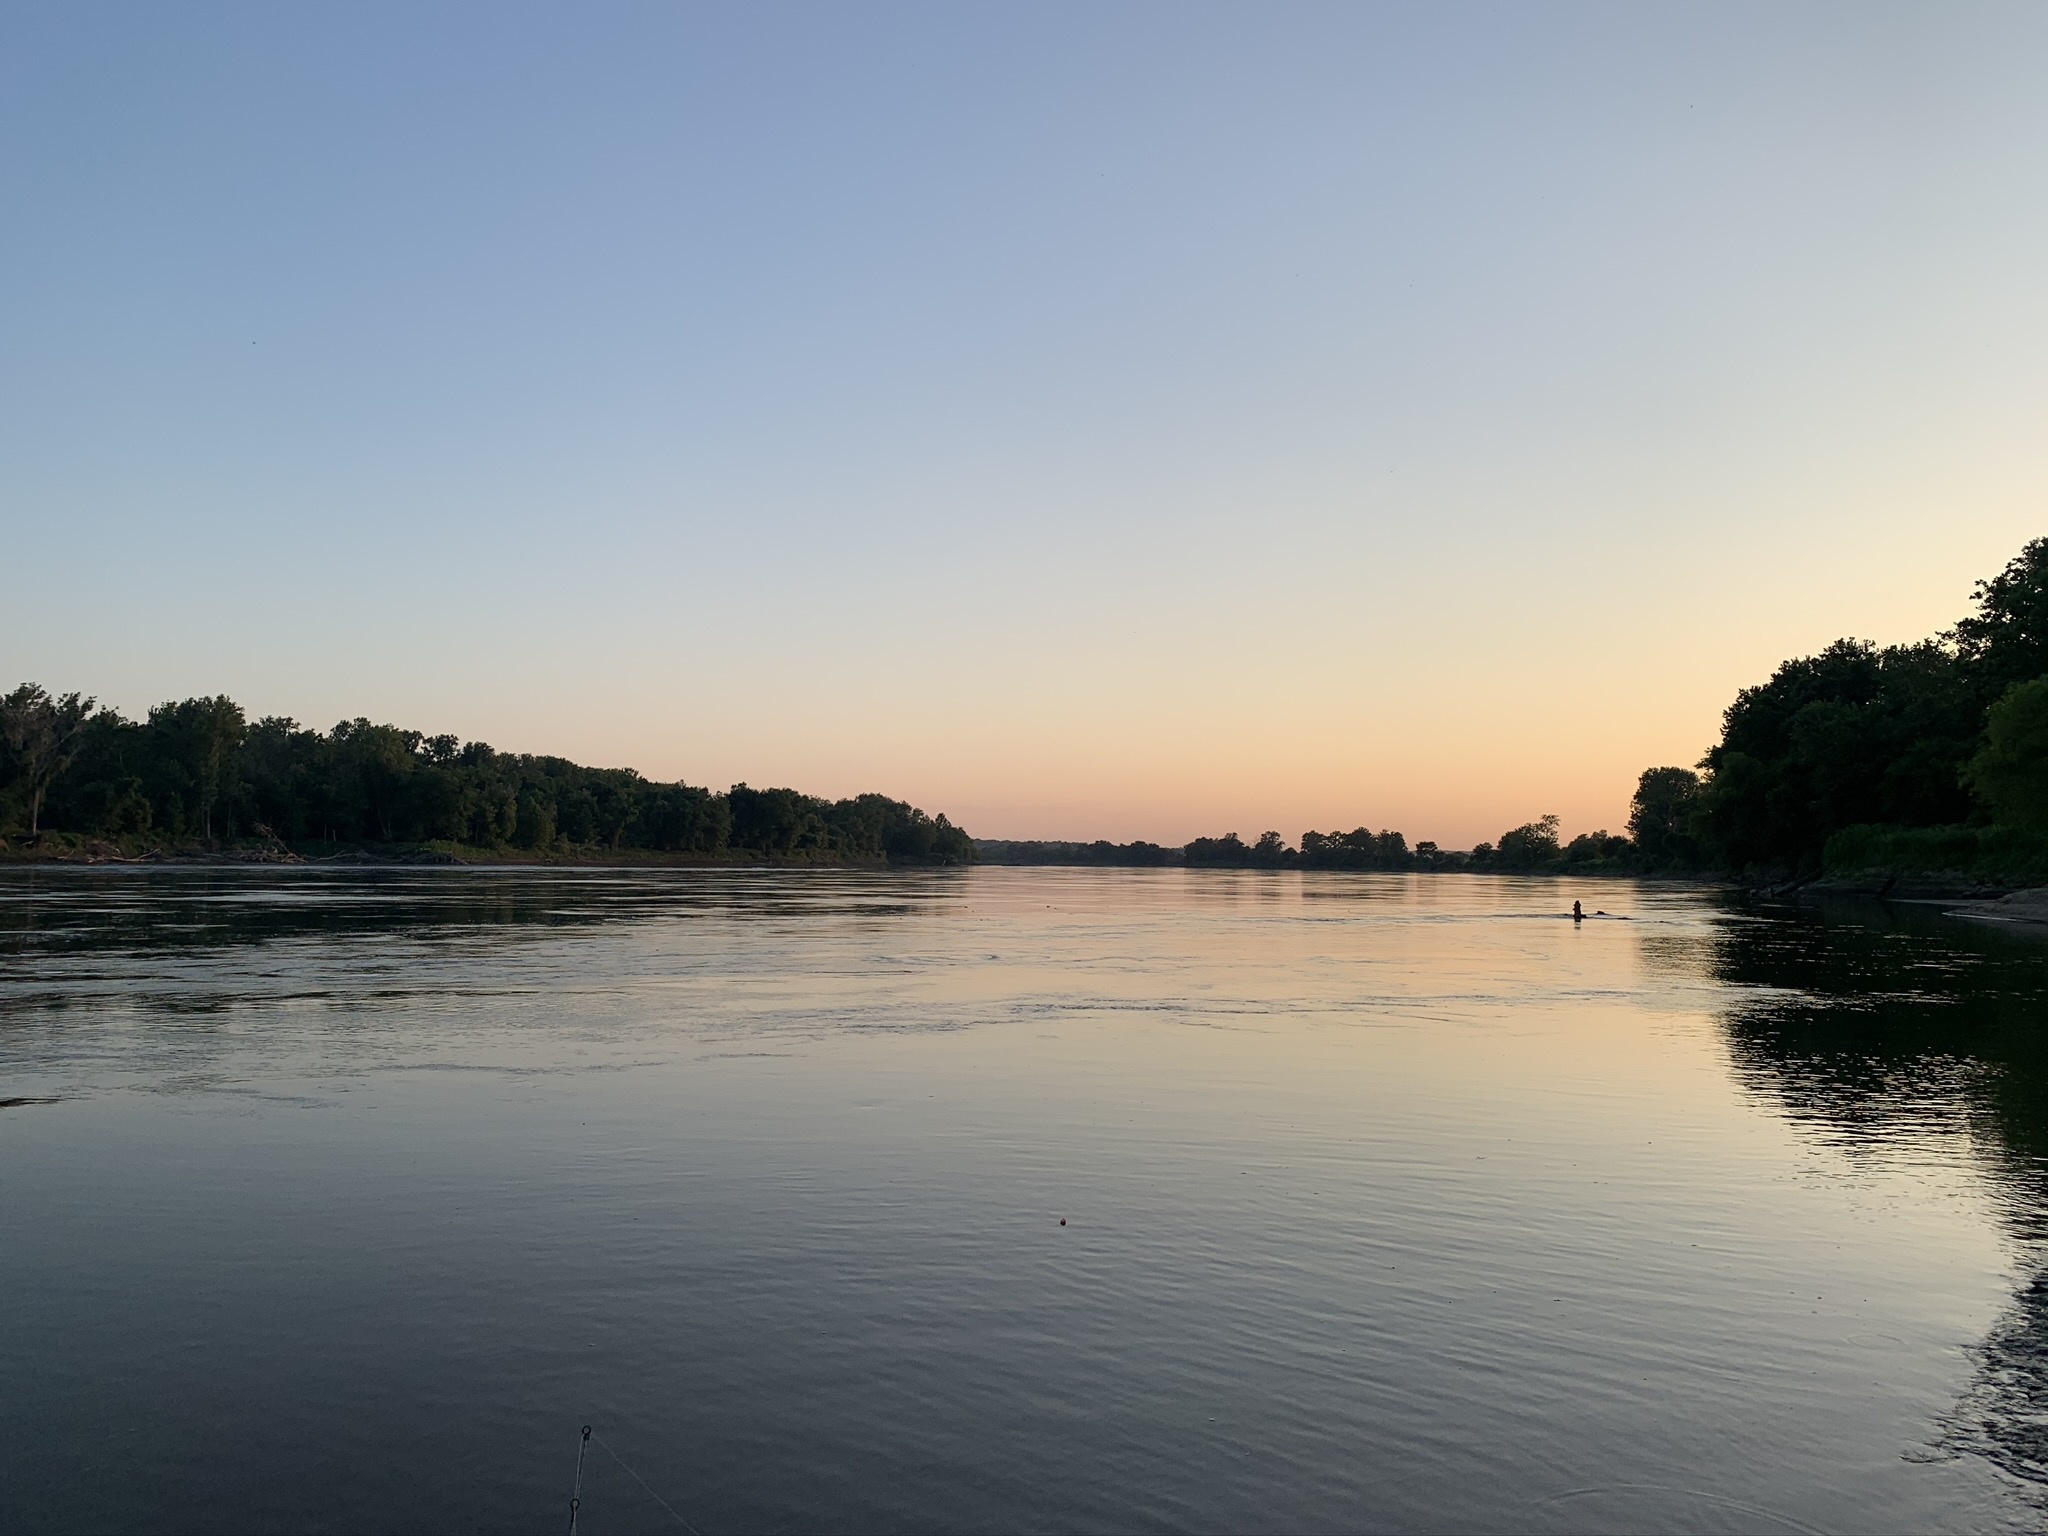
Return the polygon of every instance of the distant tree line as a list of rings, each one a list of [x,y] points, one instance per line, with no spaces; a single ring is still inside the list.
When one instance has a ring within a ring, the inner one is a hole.
[[[1973,593],[1973,612],[1928,641],[1883,647],[1850,638],[1782,664],[1768,681],[1742,690],[1724,713],[1720,738],[1695,767],[1656,766],[1640,774],[1624,835],[1592,831],[1561,842],[1558,817],[1544,816],[1462,852],[1388,830],[1308,831],[1292,846],[1273,830],[1247,842],[1233,832],[1173,848],[1152,843],[982,841],[978,856],[990,863],[1394,870],[1716,872],[1782,879],[1853,870],[1957,870],[1992,879],[2048,881],[2048,539],[2036,539]],[[162,704],[134,722],[83,697],[25,684],[0,700],[0,836],[38,839],[49,833],[169,843],[263,838],[298,844],[438,842],[522,850],[639,849],[711,856],[968,862],[978,846],[945,819],[876,794],[836,801],[738,784],[725,793],[410,731],[357,719],[323,733],[274,716],[253,723],[225,696]]]
[[[53,834],[156,846],[215,845],[260,839],[294,846],[440,843],[540,853],[631,849],[716,857],[964,863],[975,857],[971,838],[945,818],[875,793],[831,802],[790,789],[734,785],[727,791],[646,780],[633,770],[588,768],[557,757],[497,752],[487,745],[355,719],[323,732],[277,716],[249,723],[238,704],[224,696],[164,703],[136,722],[76,694],[55,695],[30,682],[0,699],[0,835],[37,840]]]
[[[1295,868],[1381,870],[1484,870],[1525,872],[1556,868],[1573,871],[1633,869],[1631,839],[1602,832],[1584,834],[1560,846],[1558,817],[1548,816],[1504,833],[1499,844],[1482,843],[1470,851],[1446,850],[1429,840],[1410,846],[1400,831],[1304,832],[1297,847],[1288,845],[1278,831],[1266,831],[1248,844],[1236,832],[1196,839],[1179,848],[1142,841],[1124,844],[981,839],[975,845],[983,863],[1011,865],[1164,866],[1264,869]]]
[[[1624,833],[1589,832],[1561,842],[1558,817],[1543,816],[1464,852],[1408,841],[1397,831],[1304,832],[1294,847],[1272,830],[1247,843],[1235,833],[1197,839],[1176,850],[1152,844],[983,843],[984,858],[1004,863],[1180,864],[1193,867],[1719,873],[1787,881],[1828,872],[1950,870],[1992,879],[2048,881],[2048,539],[2036,539],[1973,593],[1973,611],[1939,636],[1904,646],[1840,639],[1816,655],[1786,661],[1767,682],[1741,690],[1724,714],[1720,739],[1694,767],[1651,767],[1639,776]]]
[[[1029,865],[1154,867],[1184,863],[1182,849],[1141,841],[1119,844],[1104,840],[1089,842],[1038,840],[975,839],[975,846],[979,862],[1004,865]]]

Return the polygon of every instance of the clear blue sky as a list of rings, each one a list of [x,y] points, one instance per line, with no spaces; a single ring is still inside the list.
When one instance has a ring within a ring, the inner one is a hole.
[[[1697,758],[1734,688],[1842,633],[1912,639],[1961,613],[1970,587],[2048,522],[2048,7],[1199,7],[4,7],[0,49],[0,678],[89,690],[127,710],[202,691],[321,725],[356,714],[675,777],[901,793],[993,834],[1160,837],[1366,823],[1460,844],[1553,809],[1572,831],[1620,821],[1637,768]]]

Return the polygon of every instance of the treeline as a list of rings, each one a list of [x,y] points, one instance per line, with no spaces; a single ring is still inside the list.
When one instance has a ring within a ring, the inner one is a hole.
[[[1914,644],[1883,647],[1850,638],[1781,665],[1769,680],[1740,692],[1724,714],[1720,739],[1695,767],[1652,767],[1639,776],[1625,835],[1596,831],[1561,842],[1557,817],[1544,816],[1463,852],[1387,830],[1308,831],[1292,846],[1276,832],[1198,838],[1185,845],[983,841],[979,857],[990,863],[1341,869],[1728,873],[1782,881],[1831,872],[1949,870],[2002,881],[2048,881],[2048,539],[2036,539],[1973,594],[1973,610],[1944,633]],[[0,700],[0,837],[83,836],[166,845],[261,839],[291,844],[440,843],[537,852],[640,849],[699,856],[958,863],[976,858],[977,845],[945,819],[876,794],[838,801],[739,784],[724,793],[409,731],[356,719],[323,733],[275,716],[253,723],[225,696],[162,704],[139,722],[27,683]]]
[[[1126,844],[977,839],[979,860],[988,864],[1146,867],[1169,866],[1270,869],[1299,868],[1397,871],[1431,870],[1618,872],[1635,868],[1631,839],[1602,831],[1583,834],[1561,845],[1558,817],[1548,816],[1504,833],[1498,844],[1482,843],[1470,851],[1443,849],[1430,840],[1410,846],[1401,831],[1358,828],[1348,832],[1304,832],[1298,847],[1287,844],[1278,831],[1267,831],[1248,844],[1235,832],[1171,847],[1143,841]]]
[[[972,840],[945,818],[875,793],[832,802],[785,788],[755,789],[740,783],[723,793],[687,784],[648,781],[632,770],[589,768],[555,757],[497,752],[487,745],[356,719],[322,732],[276,716],[252,722],[225,696],[164,703],[136,722],[77,694],[57,696],[26,683],[0,700],[0,836],[38,840],[51,833],[137,846],[218,846],[257,841],[289,846],[441,843],[539,854],[632,850],[703,856],[953,864],[974,859]]]
[[[1553,814],[1503,833],[1498,843],[1481,843],[1469,850],[1446,849],[1427,839],[1410,847],[1403,833],[1391,829],[1375,832],[1363,826],[1348,832],[1303,832],[1298,848],[1288,846],[1278,832],[1268,831],[1247,845],[1234,832],[1217,838],[1199,838],[1186,846],[1183,859],[1189,866],[1269,868],[1290,867],[1330,869],[1529,872],[1557,868],[1588,872],[1628,868],[1629,839],[1602,831],[1580,835],[1564,845],[1559,842],[1559,818]]]
[[[1785,661],[1768,681],[1742,690],[1724,714],[1720,739],[1694,767],[1655,767],[1640,774],[1624,833],[1590,832],[1561,842],[1557,817],[1547,815],[1464,852],[1408,841],[1397,831],[1305,832],[1294,847],[1272,830],[1247,843],[1236,834],[1198,838],[1178,850],[1151,844],[981,844],[990,862],[1317,868],[1729,874],[1776,882],[1833,874],[1955,872],[1989,880],[2048,883],[2048,539],[2036,539],[1973,593],[1973,610],[1944,633],[1918,643],[1883,647],[1858,639],[1840,639],[1816,655]]]
[[[1695,768],[1651,768],[1640,779],[1630,823],[1634,859],[1647,868],[1700,868],[1793,880],[1878,869],[1900,872],[1951,870],[2004,880],[2048,879],[2048,539],[2035,539],[1993,578],[1977,583],[1971,612],[1942,634],[1917,643],[1882,647],[1856,639],[1840,639],[1816,655],[1786,661],[1767,682],[1742,690],[1724,714],[1721,738]]]
[[[1184,863],[1181,849],[1143,841],[1119,844],[1104,840],[1089,842],[1046,840],[975,839],[977,858],[981,863],[1016,866],[1155,867]]]

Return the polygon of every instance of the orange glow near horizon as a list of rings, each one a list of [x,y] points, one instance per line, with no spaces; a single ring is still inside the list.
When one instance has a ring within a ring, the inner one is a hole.
[[[130,13],[116,30],[53,7],[14,28],[0,189],[26,240],[0,243],[11,322],[0,375],[0,498],[14,583],[0,611],[0,681],[87,691],[129,712],[203,693],[322,726],[355,716],[694,783],[891,794],[993,836],[1161,841],[1368,826],[1458,848],[1553,811],[1568,834],[1622,826],[1641,769],[1699,761],[1737,690],[1844,635],[1892,643],[1940,632],[2048,517],[2048,200],[2014,193],[2048,180],[2048,8],[1791,10],[1750,12],[1327,7],[1278,24],[1254,9],[982,9],[895,13],[523,12],[487,29],[421,30],[381,13]]]

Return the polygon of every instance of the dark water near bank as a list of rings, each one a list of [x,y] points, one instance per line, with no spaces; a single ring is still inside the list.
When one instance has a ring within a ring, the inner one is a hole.
[[[2048,947],[1898,911],[1741,910],[1689,891],[1452,877],[1010,870],[927,873],[7,871],[0,880],[0,1525],[11,1530],[563,1530],[581,1423],[605,1441],[586,1467],[583,1530],[700,1530],[1994,1530],[2038,1527],[2048,1466]],[[1547,915],[1577,896],[1634,918],[1575,926]]]

